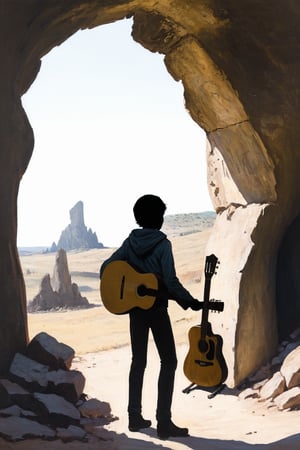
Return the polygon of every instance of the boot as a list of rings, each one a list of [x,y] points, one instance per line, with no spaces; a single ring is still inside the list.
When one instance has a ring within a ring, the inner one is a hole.
[[[134,415],[129,415],[129,423],[128,427],[131,432],[136,432],[144,428],[149,428],[151,425],[151,421],[143,418],[142,415],[136,414]]]
[[[187,428],[182,428],[178,427],[170,420],[166,421],[158,422],[157,427],[157,434],[160,439],[166,439],[170,437],[185,437],[189,436],[189,433]]]

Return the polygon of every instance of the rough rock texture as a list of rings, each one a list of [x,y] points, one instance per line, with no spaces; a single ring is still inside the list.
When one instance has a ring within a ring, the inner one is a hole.
[[[67,256],[65,250],[61,249],[57,252],[51,286],[50,275],[46,273],[41,282],[40,290],[36,296],[28,303],[28,311],[31,312],[44,311],[63,308],[72,308],[89,307],[90,305],[86,297],[82,297],[77,284],[72,282],[68,267]]]
[[[17,352],[10,367],[9,374],[11,378],[17,382],[19,382],[29,390],[44,393],[50,389],[52,393],[59,394],[67,400],[74,403],[79,399],[83,391],[85,380],[82,374],[77,371],[58,369],[60,370],[49,370],[49,366],[40,363]]]
[[[70,369],[75,353],[73,349],[69,346],[63,343],[59,343],[55,338],[50,336],[44,332],[40,332],[34,337],[28,345],[26,349],[26,356],[42,364],[50,366],[56,370],[59,369]]]
[[[33,341],[39,341],[41,353],[49,356],[49,349],[51,349],[51,357],[47,357],[47,365],[41,364],[39,360],[32,359],[24,355],[16,353],[5,378],[0,378],[0,436],[9,441],[18,441],[26,438],[59,439],[65,442],[75,440],[86,441],[89,433],[97,421],[99,426],[117,419],[112,416],[109,404],[96,399],[88,399],[83,392],[85,379],[81,372],[67,368],[56,370],[61,364],[61,355],[71,354],[74,356],[75,351],[65,344],[59,342],[52,336],[42,332],[42,336],[37,335],[25,350],[27,354],[33,356],[30,347]]]
[[[147,49],[164,54],[166,67],[172,77],[183,82],[186,107],[192,118],[207,134],[208,184],[217,216],[206,253],[214,253],[220,258],[220,269],[213,281],[212,297],[225,301],[225,312],[213,319],[213,329],[224,337],[224,352],[229,368],[228,385],[235,385],[268,360],[275,352],[279,334],[281,338],[298,325],[290,321],[299,321],[299,301],[296,295],[300,286],[297,258],[300,224],[298,219],[300,207],[299,172],[300,160],[299,144],[300,66],[299,54],[300,30],[299,0],[268,2],[264,0],[244,0],[240,2],[229,0],[99,0],[39,1],[1,0],[0,33],[1,40],[0,107],[0,216],[1,220],[0,251],[1,266],[0,281],[1,287],[0,317],[4,318],[0,328],[1,366],[6,368],[16,350],[22,349],[27,341],[26,301],[24,285],[16,247],[18,186],[29,162],[33,149],[33,132],[21,104],[20,98],[33,82],[39,70],[42,57],[77,31],[133,16],[133,38]]]
[[[262,367],[254,374],[247,379],[244,386],[241,386],[241,392],[239,395],[240,399],[256,398],[260,401],[267,401],[270,406],[276,406],[279,410],[294,409],[300,409],[300,329],[296,329],[289,337],[289,340],[282,343],[279,347],[279,353],[269,363]]]
[[[58,249],[63,249],[67,251],[71,250],[82,249],[103,248],[103,244],[98,242],[98,239],[96,233],[86,227],[84,220],[84,215],[83,208],[84,210],[83,202],[79,200],[70,211],[70,219],[71,223],[62,232],[57,245],[57,247],[55,243],[52,244],[51,251],[55,251]]]

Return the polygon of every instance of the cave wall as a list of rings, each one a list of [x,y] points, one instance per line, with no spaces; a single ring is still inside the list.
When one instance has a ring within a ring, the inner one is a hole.
[[[164,54],[166,67],[172,77],[183,83],[185,103],[191,118],[207,132],[208,188],[218,216],[205,253],[216,253],[221,263],[212,283],[211,296],[225,301],[225,312],[212,319],[213,328],[223,336],[225,356],[229,366],[228,385],[234,386],[273,355],[278,339],[277,296],[283,295],[282,290],[276,289],[278,249],[289,225],[299,214],[300,196],[298,177],[300,163],[298,118],[299,114],[299,32],[300,7],[297,0],[280,0],[274,3],[261,0],[139,0],[25,0],[0,0],[1,71],[0,76],[0,144],[1,170],[0,211],[2,225],[0,233],[0,283],[4,286],[0,302],[1,318],[0,346],[1,354],[0,370],[5,370],[14,351],[25,345],[27,338],[26,295],[16,247],[17,219],[17,196],[20,179],[25,171],[33,149],[33,133],[23,110],[20,99],[33,82],[39,70],[42,57],[77,31],[134,15],[133,38],[148,50]]]

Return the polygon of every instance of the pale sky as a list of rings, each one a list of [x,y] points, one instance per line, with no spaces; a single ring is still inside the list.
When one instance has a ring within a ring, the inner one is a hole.
[[[181,82],[176,82],[166,70],[163,60],[163,55],[150,53],[130,37],[132,20],[124,20],[119,22],[79,32],[43,58],[41,70],[28,92],[23,96],[22,101],[35,135],[34,151],[28,168],[21,182],[18,203],[18,246],[51,246],[53,241],[58,242],[61,232],[70,222],[69,211],[80,199],[84,204],[84,217],[86,226],[96,232],[99,240],[106,246],[118,246],[136,226],[132,213],[133,204],[139,196],[148,193],[159,195],[167,205],[167,214],[199,212],[213,209],[208,193],[206,175],[205,134],[192,119],[184,107],[183,88]]]

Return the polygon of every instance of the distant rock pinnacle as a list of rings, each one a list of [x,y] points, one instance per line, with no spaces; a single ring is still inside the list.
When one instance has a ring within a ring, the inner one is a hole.
[[[82,201],[78,201],[70,211],[70,220],[71,222],[62,232],[57,245],[53,243],[50,251],[56,251],[59,249],[63,249],[67,251],[81,249],[103,248],[103,244],[98,242],[97,234],[91,230],[87,228],[84,222],[83,203]]]

